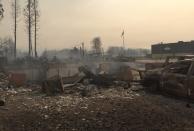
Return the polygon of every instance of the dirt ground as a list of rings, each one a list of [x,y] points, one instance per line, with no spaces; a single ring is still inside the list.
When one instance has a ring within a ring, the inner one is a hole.
[[[182,100],[177,100],[165,96],[152,94],[141,91],[135,92],[130,89],[125,89],[118,87],[119,88],[103,89],[96,90],[92,92],[91,96],[83,97],[78,93],[72,92],[72,94],[63,94],[55,96],[46,96],[37,89],[32,91],[30,90],[21,89],[16,91],[0,91],[1,97],[5,98],[6,103],[6,107],[0,107],[0,131],[74,131],[194,131],[194,107],[188,108],[186,106],[186,102]]]

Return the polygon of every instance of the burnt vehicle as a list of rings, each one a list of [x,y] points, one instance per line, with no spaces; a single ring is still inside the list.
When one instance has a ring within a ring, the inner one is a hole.
[[[165,67],[147,71],[143,79],[143,84],[148,90],[153,91],[159,91],[164,92],[178,96],[183,97],[188,97],[192,99],[194,99],[194,59],[186,59],[188,60],[183,60],[170,64],[166,66]]]

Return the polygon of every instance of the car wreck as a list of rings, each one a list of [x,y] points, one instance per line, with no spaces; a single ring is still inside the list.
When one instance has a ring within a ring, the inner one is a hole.
[[[185,60],[181,60],[168,65],[164,67],[146,71],[142,82],[145,87],[147,87],[148,90],[153,91],[158,91],[167,93],[182,97],[186,97],[192,99],[194,98],[193,81],[194,83],[194,59],[187,59]]]

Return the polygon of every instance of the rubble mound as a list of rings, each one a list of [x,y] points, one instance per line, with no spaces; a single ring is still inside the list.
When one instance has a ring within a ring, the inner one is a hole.
[[[0,72],[0,90],[3,89],[4,89],[8,88],[9,84],[8,75],[6,73]]]

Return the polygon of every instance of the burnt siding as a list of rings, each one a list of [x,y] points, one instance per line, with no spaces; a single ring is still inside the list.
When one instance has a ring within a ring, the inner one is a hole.
[[[183,43],[176,43],[162,44],[152,45],[152,54],[170,54],[185,53],[194,54],[194,42],[185,42]]]

